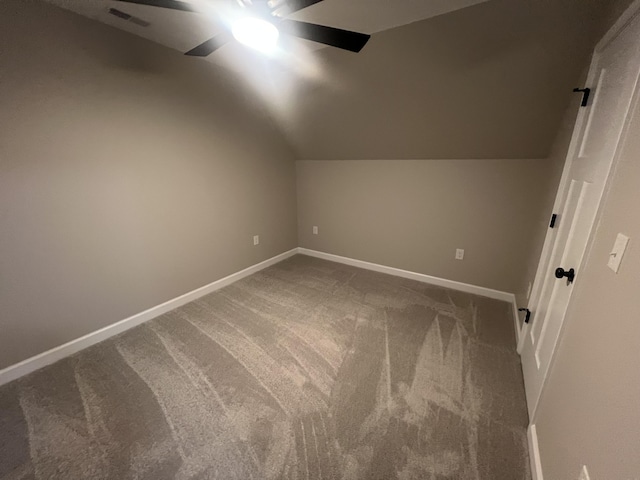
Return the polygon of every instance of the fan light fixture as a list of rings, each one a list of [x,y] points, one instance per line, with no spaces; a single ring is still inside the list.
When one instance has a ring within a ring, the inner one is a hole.
[[[279,32],[275,25],[268,21],[259,18],[251,17],[245,17],[235,22],[232,27],[232,33],[235,39],[241,43],[249,47],[264,53],[271,53],[275,49],[279,35]]]
[[[360,52],[370,39],[370,35],[324,25],[315,24],[287,18],[287,16],[323,1],[324,0],[237,0],[242,8],[236,8],[231,10],[220,19],[230,23],[220,32],[184,53],[189,56],[207,57],[226,44],[234,40],[266,54],[275,53],[290,44],[277,46],[280,32],[290,37],[295,37],[352,52]],[[200,13],[209,15],[208,9],[203,10],[195,2],[180,0],[116,0],[120,2],[151,6],[172,10]],[[237,22],[232,21],[237,17]],[[284,58],[286,52],[282,52]]]

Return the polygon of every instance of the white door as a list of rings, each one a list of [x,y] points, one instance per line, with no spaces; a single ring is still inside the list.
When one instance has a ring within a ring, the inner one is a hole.
[[[632,14],[630,9],[597,46],[589,73],[588,85],[592,88],[588,107],[582,109],[573,136],[554,209],[558,216],[555,227],[548,235],[536,278],[530,304],[532,315],[522,346],[522,362],[529,413],[532,420],[552,358],[575,284],[581,281],[581,269],[598,210],[622,137],[626,133],[627,117],[634,98],[640,72],[640,15]],[[572,272],[575,276],[574,283],[569,282]]]

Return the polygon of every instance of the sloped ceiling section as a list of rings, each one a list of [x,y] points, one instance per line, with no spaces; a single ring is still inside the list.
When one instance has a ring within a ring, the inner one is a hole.
[[[237,44],[228,44],[207,59],[237,73],[265,99],[300,159],[546,158],[563,112],[574,97],[572,93],[594,45],[594,26],[608,3],[596,0],[326,0],[295,14],[298,19],[374,34],[368,45],[358,54],[327,48],[316,49],[315,44],[301,40],[285,45],[284,54],[277,58],[264,58]],[[47,0],[52,3],[183,52],[224,29],[223,15],[205,16],[107,0]],[[111,6],[150,22],[146,28],[107,14]],[[235,0],[218,0],[216,4],[234,5]]]
[[[295,100],[295,114],[287,125],[288,136],[294,140],[299,159],[349,159],[547,158],[564,111],[575,96],[572,91],[584,71],[595,42],[593,31],[607,3],[594,0],[493,0],[482,4],[377,34],[358,56],[346,57],[328,49],[320,52],[320,68],[332,82],[328,84],[305,84]]]

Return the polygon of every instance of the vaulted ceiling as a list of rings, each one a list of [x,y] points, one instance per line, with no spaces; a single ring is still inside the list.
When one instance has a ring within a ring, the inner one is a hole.
[[[592,49],[599,21],[608,2],[591,0],[326,0],[294,14],[296,19],[374,34],[368,45],[358,54],[320,46],[303,40],[285,41],[278,56],[266,58],[234,42],[213,53],[207,60],[232,71],[268,103],[278,123],[301,159],[497,158],[539,158],[547,155],[561,118]],[[46,0],[57,5],[169,47],[184,53],[225,28],[225,8],[237,8],[236,0],[199,0],[214,5],[211,16],[106,0]],[[150,23],[146,27],[114,17],[107,12],[112,6]],[[184,61],[205,61],[191,56]]]
[[[288,133],[295,143],[300,158],[310,159],[547,158],[563,115],[570,103],[578,98],[572,91],[580,82],[598,37],[609,2],[593,0],[492,0],[474,6],[376,34],[362,53],[350,58],[328,48],[319,52],[319,71],[323,72],[324,82],[305,82],[296,97],[294,115],[287,124]]]

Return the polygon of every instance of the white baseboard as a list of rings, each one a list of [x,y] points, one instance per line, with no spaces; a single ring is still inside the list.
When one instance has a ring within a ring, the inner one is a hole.
[[[95,344],[121,333],[138,325],[161,315],[226,286],[294,255],[298,252],[298,248],[290,250],[192,291],[98,330],[13,365],[0,370],[0,386],[5,384]]]
[[[525,333],[519,329],[518,312],[516,297],[513,293],[501,291],[479,286],[418,273],[364,261],[299,247],[298,253],[327,260],[345,264],[392,275],[410,279],[439,286],[508,302],[512,305],[514,324],[516,346],[520,345],[521,336]]]
[[[397,276],[456,290],[504,301],[515,304],[515,296],[511,293],[501,291],[479,286],[441,278],[391,267],[354,259],[303,248],[298,248],[298,253],[327,260],[345,264],[365,269]]]
[[[13,365],[0,370],[0,386],[7,383],[118,334],[217,290],[292,256],[297,253],[388,274],[491,298],[513,303],[517,334],[517,308],[514,295],[510,293],[418,273],[303,248],[298,247],[271,258],[168,301],[81,337]]]
[[[527,434],[529,454],[531,472],[531,476],[532,480],[543,480],[543,476],[541,462],[540,458],[538,441],[537,432],[535,424],[531,424],[528,428]]]

